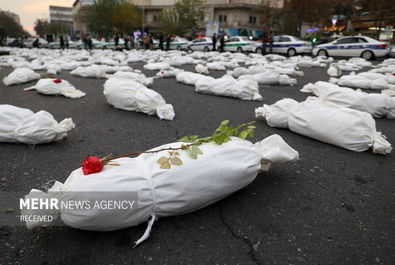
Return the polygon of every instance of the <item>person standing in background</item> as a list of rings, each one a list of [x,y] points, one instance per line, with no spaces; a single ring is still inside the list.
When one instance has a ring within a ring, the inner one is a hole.
[[[261,54],[264,55],[266,54],[266,48],[268,41],[268,37],[266,32],[262,34],[262,39],[261,37],[262,45],[262,49]]]
[[[220,41],[220,51],[221,53],[224,52],[225,40],[225,34],[221,34]]]
[[[129,39],[128,35],[124,35],[124,48],[127,50],[129,50],[129,46],[128,45]]]
[[[65,48],[68,49],[69,47],[69,41],[68,36],[65,36],[64,40],[65,44]]]
[[[272,54],[273,50],[273,43],[274,35],[273,31],[270,31],[269,38],[268,36],[269,46],[269,53]]]
[[[148,34],[149,42],[149,48],[150,50],[154,50],[154,46],[153,37],[151,33]]]
[[[114,38],[115,48],[118,46],[119,42],[119,37],[117,33],[116,36]]]
[[[171,36],[172,35],[168,34],[166,40],[166,50],[167,52],[170,48]]]
[[[164,49],[164,34],[162,33],[160,33],[159,38],[159,49],[163,51]]]
[[[215,34],[214,32],[212,39],[213,46],[212,50],[215,51],[216,51],[217,36],[216,32]]]
[[[92,43],[93,45],[92,40],[90,35],[88,35],[87,40],[88,49],[91,50],[92,50],[93,47]]]
[[[64,50],[65,46],[64,38],[62,34],[60,37],[60,49]]]

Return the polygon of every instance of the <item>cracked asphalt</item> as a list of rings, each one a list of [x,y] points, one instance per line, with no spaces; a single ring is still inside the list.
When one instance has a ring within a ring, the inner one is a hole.
[[[274,165],[269,172],[259,174],[252,184],[213,205],[189,214],[159,219],[155,224],[149,239],[135,249],[132,243],[143,234],[147,224],[112,232],[94,232],[78,230],[67,227],[49,227],[30,231],[22,226],[0,226],[0,264],[207,264],[318,264],[322,265],[395,264],[395,164],[393,154],[382,156],[370,152],[356,153],[301,136],[284,129],[271,128],[264,121],[257,121],[255,141],[275,133],[280,134],[292,147],[299,151],[301,160],[291,163]],[[328,81],[325,68],[305,68],[305,77],[298,77],[298,86],[259,86],[264,102],[256,102],[199,94],[194,91],[194,87],[176,83],[175,79],[156,79],[152,88],[163,96],[169,104],[173,104],[176,116],[174,121],[163,121],[154,116],[114,109],[107,104],[102,93],[104,80],[75,77],[66,72],[59,75],[87,94],[86,98],[76,99],[42,95],[35,92],[24,92],[22,88],[31,87],[32,83],[8,87],[0,83],[0,103],[16,105],[38,111],[42,109],[51,112],[58,121],[71,116],[76,125],[65,140],[56,143],[34,146],[0,143],[0,190],[4,192],[11,191],[24,195],[32,188],[40,188],[43,183],[55,179],[63,182],[87,155],[105,156],[109,153],[122,154],[138,150],[144,150],[173,141],[185,135],[198,134],[203,136],[211,134],[221,120],[229,119],[234,125],[254,120],[254,109],[264,103],[271,104],[287,96],[302,101],[308,96],[298,90],[306,83],[321,80]],[[385,134],[390,142],[395,142],[395,120],[376,119],[377,129]],[[11,68],[1,68],[0,74],[1,79],[10,72]],[[213,71],[212,76],[221,77],[225,72]],[[155,75],[154,71],[143,71],[150,76]],[[140,70],[143,64],[131,64]],[[183,69],[193,70],[193,66],[187,66]],[[1,204],[1,212],[7,207]]]

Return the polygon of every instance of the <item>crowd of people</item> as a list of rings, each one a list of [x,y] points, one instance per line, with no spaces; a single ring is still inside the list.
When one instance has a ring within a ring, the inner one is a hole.
[[[170,50],[170,44],[175,35],[160,33],[156,35],[157,41],[154,39],[153,34],[146,32],[139,32],[135,32],[129,35],[125,35],[117,34],[112,38],[114,42],[114,49],[119,50],[139,49],[152,50],[157,48],[164,51]],[[263,56],[267,53],[272,53],[274,32],[270,31],[270,32],[261,34],[260,40],[262,43],[262,47],[261,51]],[[225,44],[227,38],[225,33],[214,33],[212,36],[212,50],[215,51],[224,52]],[[81,39],[84,49],[91,50],[94,46],[91,35],[89,33],[81,34]],[[59,35],[59,49],[69,49],[69,37],[66,35]],[[39,38],[36,38],[33,43],[33,47],[40,47]],[[104,39],[101,35],[98,38],[100,42]]]

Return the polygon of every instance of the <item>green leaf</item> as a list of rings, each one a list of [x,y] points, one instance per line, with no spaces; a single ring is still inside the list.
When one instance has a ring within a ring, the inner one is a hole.
[[[185,136],[181,138],[177,141],[184,142],[190,142],[190,140],[189,136]]]
[[[181,159],[177,157],[174,157],[170,159],[171,164],[174,165],[181,165],[183,164]]]
[[[193,159],[197,159],[197,153],[193,152],[193,150],[190,146],[188,149],[186,149],[188,155]]]
[[[196,154],[203,154],[203,153],[200,148],[196,146],[192,146],[193,150]]]
[[[242,131],[241,131],[238,137],[242,139],[246,139],[248,137],[249,133],[249,131],[248,130],[244,130]]]
[[[193,141],[198,139],[200,137],[197,135],[193,135],[189,136],[190,140],[192,140]]]
[[[229,124],[229,120],[223,120],[223,122],[222,120],[220,124],[226,126]]]
[[[219,145],[221,145],[223,143],[226,136],[225,135],[217,134],[218,135],[213,135],[212,138],[215,143]]]

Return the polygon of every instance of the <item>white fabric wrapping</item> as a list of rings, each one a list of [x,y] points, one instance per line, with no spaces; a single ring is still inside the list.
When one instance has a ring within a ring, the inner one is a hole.
[[[184,71],[184,70],[176,68],[171,68],[173,69],[163,70],[162,70],[157,73],[156,72],[156,77],[159,78],[167,78],[174,77],[179,73]]]
[[[293,149],[278,135],[273,135],[254,145],[248,141],[235,138],[225,144],[206,143],[199,146],[203,153],[195,160],[190,158],[185,151],[180,151],[180,158],[184,164],[177,166],[173,166],[169,169],[161,169],[156,161],[167,151],[150,154],[143,154],[135,158],[122,158],[114,160],[119,166],[106,165],[101,172],[85,176],[80,168],[73,171],[62,186],[58,181],[50,191],[56,191],[47,196],[68,200],[89,200],[89,192],[112,191],[138,192],[138,207],[130,211],[102,211],[95,209],[81,211],[60,209],[57,213],[50,209],[46,212],[42,210],[36,211],[29,210],[29,214],[47,214],[56,217],[60,215],[64,223],[75,228],[88,230],[103,231],[110,231],[140,224],[151,218],[144,234],[135,244],[140,243],[148,237],[154,221],[156,217],[164,217],[185,214],[202,208],[215,202],[248,185],[255,179],[261,166],[261,160],[267,160],[273,162],[280,162],[293,161],[299,158],[298,152]],[[157,147],[152,151],[170,147],[180,147],[182,143],[178,142]],[[29,222],[25,225],[30,229],[44,224],[39,222]],[[32,196],[39,191],[32,189],[27,197]],[[82,193],[68,193],[78,191]]]
[[[342,71],[336,63],[331,63],[330,66],[327,71],[327,74],[332,77],[338,77],[342,75]]]
[[[121,79],[113,78],[107,80],[104,85],[104,89],[103,93],[105,96],[108,103],[116,108],[131,111],[142,112],[151,115],[157,114],[160,119],[173,120],[175,115],[172,105],[166,103],[162,96],[158,93],[131,79]]]
[[[358,110],[367,112],[378,118],[385,117],[395,119],[395,98],[384,94],[372,93],[368,93],[357,90],[358,91],[345,87],[340,87],[334,84],[321,81],[319,81],[314,84],[307,84],[300,90],[303,92],[313,93],[314,95],[318,96],[320,100],[327,102]]]
[[[79,90],[78,90],[71,84],[68,81],[61,79],[61,82],[59,83],[54,82],[55,79],[49,78],[44,78],[46,79],[41,79],[35,84],[37,85],[24,89],[25,90],[35,90],[40,93],[48,95],[62,95],[69,98],[80,98],[86,95],[85,93]]]
[[[207,76],[200,74],[186,71],[182,71],[176,74],[176,80],[181,83],[184,83],[188,85],[195,85],[198,80],[204,78],[208,77]]]
[[[160,63],[149,63],[143,66],[144,69],[149,70],[167,70],[172,68],[170,64],[168,63],[158,62]]]
[[[87,67],[81,66],[77,67],[77,68],[70,72],[70,74],[81,77],[90,78],[106,78],[105,66],[96,65],[92,65],[90,66],[85,66]]]
[[[144,74],[140,73],[132,72],[131,72],[120,71],[116,72],[112,75],[108,75],[108,78],[130,79],[140,83],[144,85],[145,86],[151,86],[153,83],[153,78],[147,78]]]
[[[332,83],[338,84],[338,85],[347,87],[356,88],[367,89],[380,90],[387,89],[391,89],[395,90],[395,85],[390,84],[384,79],[372,79],[362,76],[356,75],[350,74],[352,75],[347,75],[343,76],[339,79],[331,78],[329,81]]]
[[[207,65],[205,66],[207,66],[209,70],[213,70],[222,71],[226,70],[226,68],[224,62],[209,62],[211,63],[207,63]]]
[[[195,70],[197,73],[204,74],[208,75],[209,74],[209,70],[208,67],[201,64],[197,64],[195,68]]]
[[[293,78],[291,78],[287,75],[279,74],[275,72],[263,72],[258,74],[250,75],[241,75],[238,79],[238,80],[242,80],[251,79],[259,83],[259,84],[268,85],[288,85],[292,86],[297,84],[297,80]]]
[[[196,89],[196,92],[203,93],[211,94],[230,97],[237,98],[244,100],[253,100],[262,101],[262,97],[259,93],[259,89],[258,84],[256,81],[250,79],[240,80],[236,80],[231,76],[227,75],[223,77],[218,79],[210,77],[205,77],[198,80],[195,85]]]
[[[307,100],[298,104],[291,103],[291,99],[284,99],[270,106],[265,106],[261,109],[256,110],[256,116],[265,118],[268,124],[273,127],[289,128],[292,131],[311,138],[357,152],[361,152],[373,147],[373,153],[385,154],[390,153],[392,149],[391,145],[382,134],[376,131],[375,121],[369,113],[359,111],[329,103],[325,103],[317,100]],[[285,100],[287,104],[283,104]]]
[[[55,120],[51,114],[43,110],[36,113],[33,113],[30,109],[21,108],[11,105],[0,105],[0,142],[11,142],[15,143],[17,142],[29,144],[42,144],[60,140],[67,136],[67,132],[76,126],[75,125],[70,118],[65,119],[59,123]]]
[[[36,80],[40,78],[40,74],[36,73],[32,70],[29,68],[23,67],[21,68],[17,68],[7,76],[3,78],[3,81],[4,85],[8,86],[18,84],[20,84]]]

